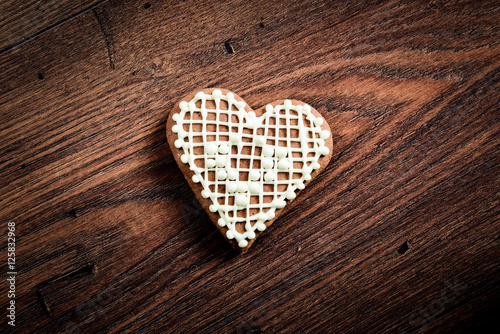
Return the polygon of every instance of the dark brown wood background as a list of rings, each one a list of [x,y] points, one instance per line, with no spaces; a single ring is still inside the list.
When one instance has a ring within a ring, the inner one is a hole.
[[[500,5],[498,1],[203,1],[23,1],[6,0],[0,4],[0,186],[1,248],[5,255],[8,220],[17,223],[16,331],[20,333],[166,332],[177,333],[387,333],[486,332],[499,324],[500,275],[499,190]],[[261,236],[245,256],[234,252],[198,205],[171,154],[163,133],[167,114],[178,99],[193,89],[216,86],[233,90],[254,107],[283,97],[303,100],[322,112],[333,129],[334,157],[325,171],[298,198],[292,208]],[[6,281],[1,279],[0,306],[4,316],[8,301]],[[1,332],[12,331],[3,316]]]

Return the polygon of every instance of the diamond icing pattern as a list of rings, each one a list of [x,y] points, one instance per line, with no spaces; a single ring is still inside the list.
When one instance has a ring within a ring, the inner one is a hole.
[[[324,119],[314,116],[309,105],[294,105],[289,99],[276,106],[267,105],[263,115],[257,116],[254,111],[247,111],[245,102],[237,100],[230,91],[225,95],[219,90],[214,90],[211,95],[200,91],[191,101],[182,101],[179,105],[180,111],[172,116],[175,123],[171,130],[178,135],[174,145],[183,151],[181,161],[189,166],[194,173],[192,177],[193,182],[202,184],[203,189],[201,195],[212,200],[209,210],[220,215],[219,226],[227,228],[226,235],[227,239],[235,239],[241,248],[247,247],[249,239],[254,239],[257,231],[263,231],[266,227],[265,222],[274,218],[276,210],[284,207],[287,200],[293,200],[296,195],[294,191],[304,189],[306,181],[310,180],[312,171],[321,167],[317,160],[330,152],[324,141],[330,136],[330,131],[321,129]]]

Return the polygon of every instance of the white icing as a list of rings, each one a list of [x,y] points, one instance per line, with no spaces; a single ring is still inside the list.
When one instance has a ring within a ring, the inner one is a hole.
[[[321,167],[318,161],[320,156],[329,154],[329,150],[324,141],[331,135],[329,131],[320,129],[325,120],[314,115],[308,105],[295,105],[289,100],[278,106],[267,105],[264,114],[257,117],[254,111],[245,111],[246,102],[236,100],[233,93],[229,92],[225,95],[219,90],[214,90],[211,95],[199,91],[191,101],[183,101],[179,104],[180,112],[173,115],[173,119],[176,123],[171,129],[179,137],[173,144],[183,150],[181,161],[187,164],[194,173],[192,181],[203,185],[202,196],[213,201],[208,210],[220,214],[218,225],[227,228],[226,237],[237,241],[240,248],[248,246],[248,241],[256,237],[255,231],[262,231],[266,229],[265,221],[274,219],[276,210],[284,207],[287,200],[293,200],[296,196],[295,190],[304,189],[306,181],[310,180],[312,171]],[[215,109],[208,109],[205,103],[209,100],[214,101]],[[245,168],[240,164],[242,159],[249,160],[250,168]],[[235,226],[239,223],[243,223],[245,232],[238,232]],[[226,102],[229,110],[220,110],[221,100]],[[264,201],[264,196],[273,198],[269,204]],[[250,149],[251,154],[242,153],[244,148]],[[226,192],[220,193],[220,186],[224,186]],[[262,151],[260,155],[255,154],[257,147]],[[247,213],[242,218],[238,213],[242,211]],[[257,197],[257,203],[251,201],[251,197]],[[222,115],[226,116],[224,120],[220,120]],[[194,113],[202,117],[193,117]],[[284,184],[287,188],[281,192]],[[257,213],[251,215],[250,210]],[[196,132],[194,127],[201,130]]]
[[[230,193],[232,193],[236,192],[237,188],[237,183],[235,182],[227,182],[226,186],[226,190]]]
[[[274,160],[270,158],[265,158],[261,160],[261,164],[263,169],[265,170],[269,170],[273,168]]]
[[[219,169],[216,173],[218,181],[219,180],[225,180],[227,177],[227,172],[223,169]]]
[[[273,147],[270,145],[265,145],[262,150],[262,155],[265,157],[272,157],[274,154],[274,147]]]
[[[249,175],[249,179],[253,181],[260,179],[261,173],[260,171],[256,169],[252,169],[251,171],[250,169]]]
[[[280,159],[277,164],[279,170],[282,171],[287,171],[289,169],[290,165],[289,161],[285,159]]]
[[[249,203],[248,197],[246,195],[242,194],[237,194],[235,197],[235,202],[237,206],[243,207],[248,205]]]
[[[270,172],[266,172],[264,176],[264,180],[269,183],[275,180],[276,178],[276,173],[272,172],[274,171],[268,171]]]
[[[236,180],[238,177],[239,176],[237,171],[234,169],[228,169],[227,174],[227,178],[230,180]]]
[[[287,153],[287,148],[285,147],[277,147],[276,150],[275,154],[278,159],[280,159],[286,157]]]
[[[220,145],[219,146],[218,150],[220,154],[224,154],[224,155],[229,153],[230,148],[229,147],[226,143],[224,143]]]
[[[242,181],[238,181],[240,182],[237,182],[237,190],[235,190],[239,193],[246,193],[248,190],[248,183]]]
[[[216,145],[213,143],[209,143],[205,148],[205,153],[209,156],[214,156],[216,154],[217,150],[217,145]]]
[[[207,167],[212,168],[216,166],[216,160],[212,159],[207,159],[206,161]]]
[[[220,168],[224,168],[226,166],[227,162],[227,157],[225,156],[217,156],[215,160],[216,162],[216,166]]]
[[[258,195],[260,191],[261,187],[259,182],[251,182],[250,180],[248,187],[249,190],[252,195]]]

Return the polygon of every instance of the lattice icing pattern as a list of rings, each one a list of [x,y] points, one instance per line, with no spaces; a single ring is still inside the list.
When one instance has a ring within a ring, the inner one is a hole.
[[[267,105],[263,114],[258,117],[254,111],[245,111],[245,101],[238,101],[230,91],[225,95],[219,90],[215,90],[210,94],[199,91],[191,101],[183,101],[179,104],[180,112],[173,115],[174,124],[172,130],[178,137],[173,145],[182,150],[181,161],[189,166],[194,173],[192,177],[193,182],[202,184],[203,189],[200,195],[211,200],[210,211],[219,214],[218,225],[227,228],[226,235],[227,239],[235,239],[241,248],[247,247],[249,239],[254,239],[257,231],[263,231],[266,227],[265,222],[274,218],[276,210],[284,207],[287,200],[293,200],[296,196],[296,190],[304,189],[306,181],[310,180],[312,171],[320,168],[319,157],[330,153],[325,141],[330,135],[329,130],[322,130],[323,118],[314,116],[309,105],[294,105],[290,99],[276,106]]]

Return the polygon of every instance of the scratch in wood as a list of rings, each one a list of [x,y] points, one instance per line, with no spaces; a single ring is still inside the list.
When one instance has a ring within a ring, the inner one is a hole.
[[[45,299],[41,290],[45,287],[55,282],[67,280],[83,276],[94,274],[97,270],[97,266],[93,263],[87,263],[86,265],[78,269],[74,270],[62,275],[42,282],[37,285],[35,292],[37,299],[43,310],[48,316],[51,316],[51,310]]]
[[[73,217],[74,218],[78,217],[77,216],[77,213],[75,209],[71,209],[69,212],[69,216]]]
[[[350,150],[350,149],[355,143],[357,139],[357,138],[351,142],[348,147],[345,148],[340,152],[335,160],[336,161],[340,160],[344,154]]]
[[[115,55],[114,44],[112,36],[108,17],[107,16],[104,11],[98,8],[94,8],[92,11],[98,23],[103,34],[104,40],[105,42],[111,69],[115,69]]]
[[[407,241],[405,241],[398,249],[398,253],[401,255],[405,253],[409,248]]]
[[[50,308],[46,302],[39,288],[37,288],[37,290],[35,292],[38,301],[42,308],[42,309],[46,315],[50,317],[51,316],[51,312]]]
[[[226,41],[225,40],[224,45],[226,49],[227,53],[232,54],[234,53],[234,49],[232,45],[231,46],[231,41],[230,39]]]

